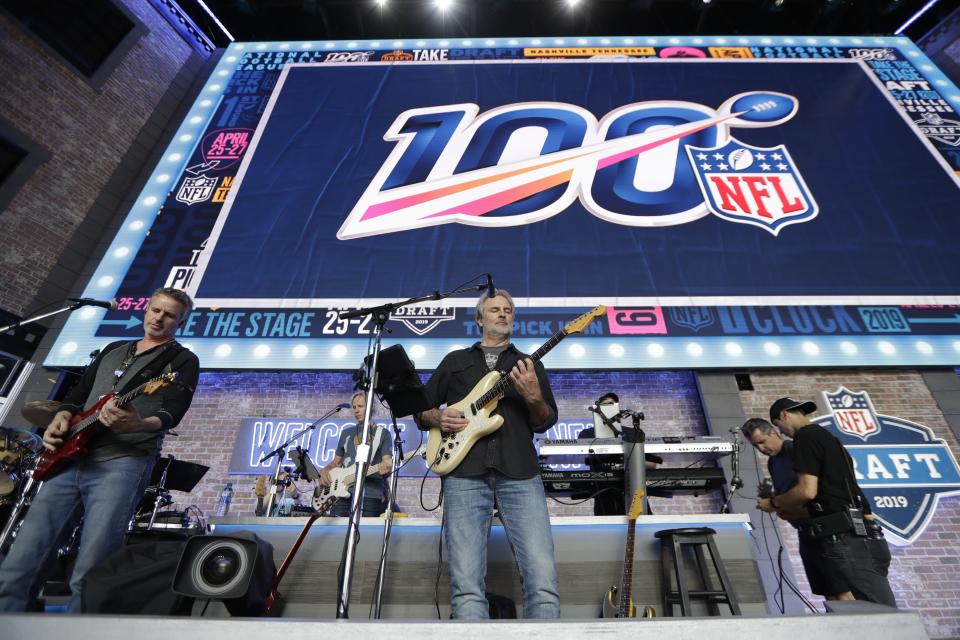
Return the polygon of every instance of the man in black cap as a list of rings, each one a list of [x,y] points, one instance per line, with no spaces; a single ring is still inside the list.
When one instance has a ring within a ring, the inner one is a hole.
[[[806,416],[817,410],[813,401],[800,402],[790,398],[781,398],[770,406],[770,421],[793,440],[794,469],[797,474],[797,484],[789,491],[758,502],[758,508],[767,512],[785,513],[805,506],[812,517],[798,528],[801,542],[809,551],[801,556],[814,593],[825,596],[829,600],[865,600],[896,607],[896,602],[887,578],[891,555],[880,526],[875,520],[868,501],[856,483],[852,460],[840,441],[824,428],[809,421]]]

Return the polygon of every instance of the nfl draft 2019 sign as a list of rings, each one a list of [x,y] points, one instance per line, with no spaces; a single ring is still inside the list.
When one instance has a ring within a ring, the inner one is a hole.
[[[960,494],[960,468],[946,441],[936,438],[929,427],[901,418],[877,414],[866,391],[852,392],[841,386],[835,392],[823,392],[823,407],[829,408],[830,413],[810,420],[834,434],[843,444],[853,459],[855,476],[873,511],[896,544],[911,544],[921,535],[933,515],[939,501],[943,497]]]
[[[514,296],[520,308],[514,334],[533,348],[563,322],[600,303],[611,312],[550,357],[549,366],[575,368],[660,367],[665,357],[675,366],[781,366],[845,364],[948,364],[957,358],[953,342],[960,329],[960,244],[943,240],[960,236],[960,183],[953,138],[944,124],[958,120],[960,93],[907,38],[862,39],[718,38],[584,44],[511,40],[455,46],[448,42],[236,43],[228,47],[83,295],[118,299],[118,310],[85,312],[69,319],[46,364],[81,365],[84,354],[112,339],[134,335],[149,291],[164,284],[189,290],[199,303],[180,335],[211,367],[353,369],[362,357],[372,326],[362,318],[342,320],[337,311],[451,289],[485,271]],[[391,320],[392,338],[406,345],[421,368],[432,368],[449,350],[477,338],[469,297],[405,309]]]

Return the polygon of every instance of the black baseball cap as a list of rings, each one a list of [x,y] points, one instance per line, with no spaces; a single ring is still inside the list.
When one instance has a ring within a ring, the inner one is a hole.
[[[769,410],[771,422],[779,418],[782,411],[787,410],[799,410],[805,415],[815,412],[817,408],[816,404],[812,401],[807,401],[803,402],[792,399],[788,397],[784,397],[777,400],[771,405]]]
[[[599,397],[597,401],[598,404],[603,400],[607,398],[612,398],[615,403],[619,403],[619,398],[617,394],[613,392],[607,392]]]

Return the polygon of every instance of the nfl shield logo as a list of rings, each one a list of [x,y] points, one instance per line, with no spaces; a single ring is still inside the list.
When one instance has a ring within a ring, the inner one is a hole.
[[[818,208],[784,145],[768,148],[755,147],[731,138],[724,146],[712,148],[686,147],[686,151],[696,175],[707,207],[714,214],[729,221],[757,226],[776,236],[785,226],[810,220],[817,216]]]
[[[823,394],[826,399],[834,416],[837,429],[845,434],[859,438],[865,442],[870,436],[879,433],[881,428],[875,411],[866,392],[854,393],[841,386],[836,392]]]
[[[176,200],[184,203],[190,205],[205,201],[210,198],[218,181],[218,177],[211,177],[201,174],[195,177],[186,177],[183,183],[177,193]]]
[[[694,332],[698,332],[702,328],[712,325],[715,321],[711,307],[697,306],[695,307],[669,307],[670,320],[676,325],[687,328]]]

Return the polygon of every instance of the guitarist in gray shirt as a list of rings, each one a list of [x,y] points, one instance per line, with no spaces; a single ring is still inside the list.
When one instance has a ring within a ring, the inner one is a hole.
[[[145,489],[160,449],[164,432],[178,424],[189,407],[199,376],[199,359],[174,341],[175,332],[182,326],[193,307],[190,297],[178,289],[160,288],[151,295],[144,317],[144,337],[137,341],[108,344],[67,397],[42,437],[45,449],[55,453],[71,436],[70,419],[95,407],[101,397],[110,392],[119,397],[150,379],[172,371],[179,375],[175,383],[161,386],[152,394],[144,393],[120,407],[113,397],[100,407],[97,419],[99,431],[88,441],[88,455],[67,460],[62,468],[46,478],[24,520],[13,545],[0,566],[0,611],[21,612],[31,607],[39,586],[38,582],[63,533],[82,515],[83,521],[79,551],[70,580],[71,594],[68,612],[81,613],[81,591],[84,575],[120,548],[130,518]]]
[[[512,382],[495,410],[504,419],[502,427],[477,441],[458,467],[442,478],[444,535],[449,559],[452,617],[456,619],[488,619],[489,606],[485,596],[486,548],[495,501],[522,578],[524,618],[558,618],[561,612],[550,521],[532,435],[545,432],[557,421],[557,407],[543,367],[510,344],[514,315],[513,300],[505,290],[496,290],[494,296],[482,295],[476,307],[476,321],[481,330],[482,340],[467,349],[452,352],[443,359],[425,387],[433,407],[447,406],[423,412],[417,419],[420,428],[433,428],[452,433],[464,430],[469,424],[462,411],[455,407],[490,370],[506,371]]]

